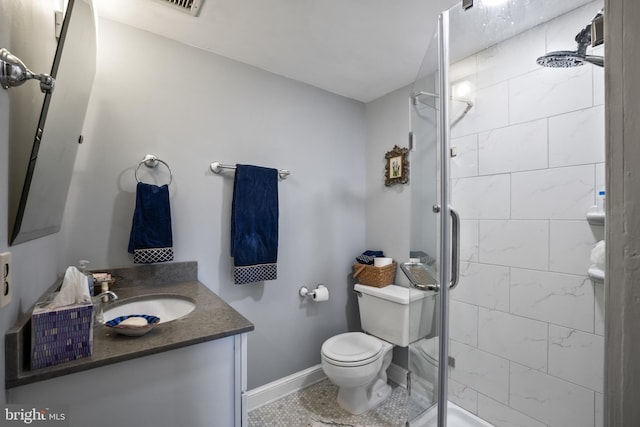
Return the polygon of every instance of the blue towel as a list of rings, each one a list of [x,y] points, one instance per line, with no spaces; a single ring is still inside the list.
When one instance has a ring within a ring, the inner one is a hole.
[[[277,279],[278,219],[278,173],[276,169],[237,164],[235,173],[231,220],[231,255],[234,259],[234,284],[242,284]]]
[[[128,248],[128,252],[134,254],[134,263],[148,263],[172,261],[173,259],[171,216],[168,185],[159,186],[138,182],[136,192],[136,203]]]
[[[384,255],[383,251],[380,251],[368,250],[364,252],[360,256],[356,257],[356,261],[361,264],[373,265],[374,263],[374,258],[377,257],[384,257]]]

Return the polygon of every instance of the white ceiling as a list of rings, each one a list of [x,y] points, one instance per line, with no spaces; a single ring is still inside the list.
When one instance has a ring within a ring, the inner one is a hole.
[[[99,16],[139,28],[281,75],[354,99],[367,102],[409,83],[415,79],[428,42],[436,29],[438,13],[454,4],[459,0],[204,0],[198,17],[194,17],[153,0],[94,0]]]
[[[461,0],[204,0],[198,17],[194,17],[154,0],[93,0],[99,16],[136,27],[205,50],[363,102],[368,102],[414,81],[419,71],[422,59],[436,30],[438,13],[458,4]],[[588,1],[584,0],[510,0],[502,9],[501,22],[509,22],[506,38]],[[487,31],[483,25],[488,15],[484,12],[475,14],[477,19],[466,19],[457,26],[460,37],[464,37],[464,47],[470,52],[486,46],[475,46]]]

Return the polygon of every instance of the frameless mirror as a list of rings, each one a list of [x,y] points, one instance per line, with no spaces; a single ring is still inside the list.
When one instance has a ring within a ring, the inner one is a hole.
[[[78,146],[82,141],[81,133],[91,89],[96,71],[96,21],[92,0],[69,0],[50,74],[57,80],[54,92],[40,96],[35,93],[39,88],[13,89],[11,95],[9,220],[12,225],[9,244],[13,245],[58,232],[60,229]],[[35,120],[39,108],[39,117]]]

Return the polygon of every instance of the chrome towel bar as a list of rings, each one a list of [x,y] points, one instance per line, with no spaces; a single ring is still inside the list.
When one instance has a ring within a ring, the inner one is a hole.
[[[210,166],[211,171],[216,174],[220,174],[224,169],[233,170],[237,169],[235,165],[229,165],[223,164],[217,161],[211,163]],[[283,169],[279,169],[278,172],[280,179],[285,179],[291,174],[290,170]]]

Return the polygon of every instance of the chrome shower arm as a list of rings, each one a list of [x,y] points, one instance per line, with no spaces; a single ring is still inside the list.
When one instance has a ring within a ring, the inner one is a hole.
[[[12,54],[7,49],[3,48],[0,51],[0,85],[5,89],[12,87],[16,87],[21,85],[28,80],[34,79],[40,81],[40,88],[43,93],[48,93],[52,92],[55,86],[55,79],[47,74],[38,74],[31,72],[20,59]]]

